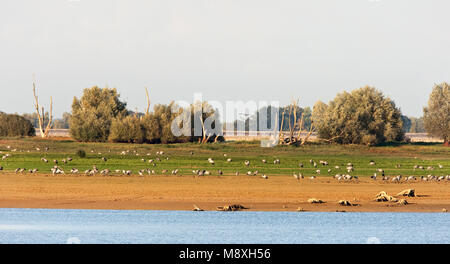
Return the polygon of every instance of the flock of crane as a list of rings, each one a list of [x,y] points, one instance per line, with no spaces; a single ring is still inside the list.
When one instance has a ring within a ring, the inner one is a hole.
[[[450,181],[450,175],[435,175],[431,174],[419,176],[401,176],[403,175],[389,176],[386,175],[384,169],[377,168],[375,173],[370,177],[373,180],[381,179],[383,181],[395,182],[410,181],[416,181],[420,179],[422,181]],[[317,162],[311,159],[309,162],[314,169],[315,175],[307,177],[312,180],[316,178],[316,175],[320,175],[322,171],[327,171],[329,176],[333,170],[330,166],[328,161],[320,160]],[[355,170],[353,163],[347,163],[345,167],[347,173],[341,174],[339,173],[331,176],[338,181],[347,181],[358,180],[358,176],[351,175]],[[109,169],[105,169],[99,170],[97,166],[93,164],[92,169],[88,169],[83,172],[87,176],[92,176],[98,174],[106,176],[113,172]],[[155,159],[149,159],[141,158],[141,161],[149,163],[153,167],[157,166],[157,162],[161,162],[163,158],[169,161],[169,157],[163,157],[165,151],[157,151]],[[55,159],[53,161],[54,165],[50,170],[52,174],[67,174],[59,165],[61,163]],[[192,172],[194,176],[204,176],[213,175],[213,171],[206,169],[194,169]],[[152,175],[157,175],[156,169],[147,168],[138,170],[139,176]],[[256,170],[254,171],[248,170],[244,175],[253,176],[259,176],[264,179],[269,179],[267,175]],[[303,163],[299,163],[300,172],[294,172],[293,177],[298,181],[305,178],[301,169],[305,167]],[[31,169],[21,168],[17,168],[14,173],[37,173],[39,170],[35,168]],[[421,165],[414,165],[412,170],[434,171],[435,167],[431,166],[425,167]],[[173,175],[180,175],[180,169],[170,170],[164,169],[160,171],[163,175],[171,173]],[[115,174],[122,174],[128,176],[133,174],[132,170],[114,170]],[[216,162],[210,156],[207,160],[211,167],[215,167]],[[60,160],[64,164],[70,163],[73,159],[69,157]],[[76,168],[72,168],[69,174],[78,174],[81,172]],[[251,163],[248,159],[243,162],[244,168],[249,167]],[[223,154],[227,163],[234,161],[226,155],[228,154]],[[222,176],[225,173],[219,168],[216,175]],[[8,153],[3,156],[1,160],[5,160],[12,155]],[[42,162],[49,163],[50,161],[43,156],[41,159]],[[274,159],[272,164],[280,164],[280,159]],[[121,156],[130,153],[130,150],[120,152]],[[109,160],[105,157],[100,158],[104,164]],[[370,166],[376,166],[375,161],[371,160],[369,163]],[[269,163],[265,158],[260,161],[264,164]],[[444,165],[438,164],[438,168],[442,171]],[[341,169],[339,165],[333,167],[336,171]],[[237,176],[241,174],[237,170],[234,174]],[[400,168],[401,164],[397,164],[395,168]],[[190,151],[190,155],[194,155],[194,151]],[[149,152],[146,156],[152,156]],[[0,170],[4,169],[0,164]],[[41,149],[35,148],[39,151]]]

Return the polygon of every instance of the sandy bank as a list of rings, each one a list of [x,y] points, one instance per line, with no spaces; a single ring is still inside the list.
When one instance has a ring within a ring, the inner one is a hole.
[[[237,203],[249,207],[251,211],[296,211],[299,206],[308,211],[334,211],[338,210],[368,212],[441,212],[443,208],[450,210],[450,182],[428,182],[386,183],[364,179],[354,182],[338,182],[328,177],[320,177],[314,180],[306,179],[297,182],[292,176],[275,176],[266,180],[253,176],[222,176],[196,177],[190,176],[108,177],[99,176],[89,177],[84,176],[24,175],[3,172],[0,176],[0,208],[50,208],[73,209],[135,209],[158,210],[193,210],[193,203],[205,210],[215,210],[217,206]],[[398,205],[394,203],[373,201],[377,193],[384,191],[393,196],[405,189],[415,189],[417,197],[407,197],[408,205]],[[359,206],[341,206],[336,203],[343,198]],[[311,198],[316,198],[327,202],[323,204],[311,204],[306,201]]]

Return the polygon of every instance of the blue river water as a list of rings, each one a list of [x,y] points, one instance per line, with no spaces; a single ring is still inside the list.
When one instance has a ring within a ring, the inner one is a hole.
[[[79,210],[57,209],[0,209],[0,243],[28,243],[39,244],[80,243],[84,244],[123,243],[177,244],[192,243],[204,244],[209,243],[222,243],[229,244],[240,243],[259,244],[263,243],[272,244],[286,243],[291,244],[314,243],[354,243],[358,244],[373,243],[450,243],[450,213],[375,213],[279,212],[211,212],[123,210]]]

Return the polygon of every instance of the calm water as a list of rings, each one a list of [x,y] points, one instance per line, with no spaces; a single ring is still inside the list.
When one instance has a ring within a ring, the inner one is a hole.
[[[51,209],[0,209],[0,243],[65,243],[69,242],[92,243],[256,243],[405,243],[450,243],[450,214],[442,213],[369,213],[259,212],[200,212],[178,211],[69,210]]]

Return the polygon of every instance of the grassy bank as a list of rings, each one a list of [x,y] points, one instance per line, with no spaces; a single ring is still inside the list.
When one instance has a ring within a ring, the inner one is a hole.
[[[312,175],[318,175],[316,170],[321,169],[320,176],[334,175],[338,173],[346,173],[346,164],[352,162],[356,170],[351,175],[362,176],[371,176],[379,168],[383,168],[387,175],[425,175],[429,174],[438,175],[445,175],[450,174],[450,148],[437,144],[428,143],[394,144],[372,147],[356,145],[344,145],[311,144],[299,147],[289,146],[277,146],[273,148],[261,148],[259,141],[249,142],[230,142],[211,144],[197,144],[193,143],[164,145],[97,143],[82,143],[66,139],[48,139],[30,138],[14,139],[2,138],[0,142],[0,156],[11,155],[5,159],[0,161],[0,165],[4,168],[3,172],[13,171],[17,168],[38,169],[40,173],[50,173],[50,168],[54,166],[53,160],[58,160],[58,165],[67,173],[73,168],[78,168],[81,172],[95,165],[101,170],[107,168],[111,170],[132,170],[134,175],[141,169],[149,168],[155,170],[158,175],[161,171],[179,169],[181,175],[192,175],[194,169],[205,169],[211,171],[212,175],[216,175],[219,169],[223,171],[225,175],[234,175],[237,170],[242,174],[257,170],[270,176],[277,175],[290,175],[294,172],[302,172],[305,176]],[[413,170],[413,165],[433,166],[435,170]],[[310,163],[311,159],[317,162],[324,160],[328,162],[329,166],[320,165],[316,168]],[[83,150],[88,154],[84,159],[76,156],[77,150]],[[155,161],[156,166],[150,166],[149,159],[155,160],[158,156],[162,161]],[[215,162],[214,166],[208,163],[207,158],[213,158]],[[71,162],[63,164],[62,159],[73,158]],[[273,164],[274,159],[280,159],[280,164]],[[41,158],[49,159],[49,163],[42,162]],[[377,165],[368,165],[371,160],[375,161]],[[245,160],[251,161],[249,166],[244,165]],[[164,155],[157,155],[156,151],[163,151]],[[102,157],[107,157],[107,162],[102,161]],[[303,163],[304,167],[300,168],[298,163]],[[227,158],[231,158],[232,162],[227,162]],[[267,163],[262,163],[263,159],[267,159]],[[443,169],[438,168],[438,164],[442,165]],[[337,170],[334,166],[341,166]],[[397,164],[402,165],[398,169]]]

